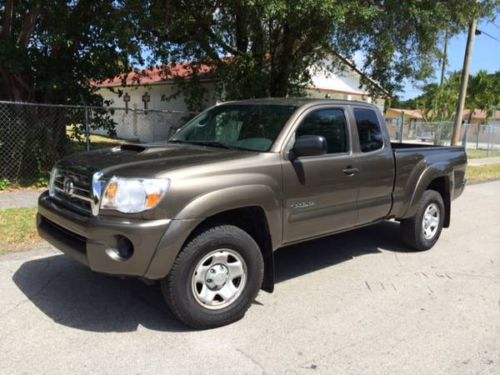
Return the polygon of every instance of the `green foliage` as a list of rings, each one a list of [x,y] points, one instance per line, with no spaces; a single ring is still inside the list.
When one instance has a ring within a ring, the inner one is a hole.
[[[65,104],[83,103],[97,105],[102,105],[102,98],[95,94],[92,82],[107,79],[125,71],[129,71],[135,63],[142,63],[140,42],[142,9],[133,1],[80,0],[76,1],[48,0],[0,0],[0,100]],[[66,125],[76,124],[75,132],[82,134],[84,121],[79,110],[45,110],[40,107],[6,107],[0,127],[0,176],[9,178],[14,181],[23,180],[35,181],[51,167],[53,163],[64,155],[68,147]],[[108,113],[93,111],[90,120],[92,128],[100,127],[108,130],[109,134],[114,135],[114,125]]]
[[[463,29],[473,15],[487,17],[493,15],[497,0],[411,1],[389,0],[379,2],[328,0],[191,0],[164,1],[142,0],[80,0],[74,1],[50,0],[0,0],[0,99],[59,103],[84,101],[89,104],[100,104],[101,99],[93,93],[92,82],[104,80],[129,71],[135,66],[151,66],[158,63],[193,62],[193,78],[180,88],[188,94],[190,109],[204,105],[197,73],[202,64],[215,68],[221,81],[220,89],[227,99],[270,96],[300,95],[310,82],[310,67],[318,64],[329,70],[341,69],[343,58],[352,58],[356,52],[363,52],[363,69],[389,91],[398,90],[404,78],[419,79],[430,75],[432,65],[441,54],[436,46],[443,31],[448,29],[450,36]]]
[[[357,51],[364,55],[363,70],[390,92],[399,89],[404,79],[421,79],[431,74],[433,65],[441,54],[437,46],[440,36],[447,29],[451,35],[464,29],[472,15],[484,16],[491,14],[496,0],[488,0],[476,3],[468,0],[442,1],[411,1],[389,0],[381,2],[318,0],[235,0],[228,1],[202,0],[181,0],[174,2],[152,3],[147,17],[149,26],[144,33],[146,44],[151,47],[154,62],[170,63],[190,61],[196,66],[203,64],[215,68],[222,82],[222,91],[226,99],[273,96],[300,95],[310,82],[312,66],[318,64],[329,70],[341,69],[343,58],[352,58]]]
[[[4,177],[3,177],[1,178],[0,179],[0,191],[7,190],[11,185],[10,181]]]
[[[128,5],[128,1],[82,0],[76,1],[48,0],[0,0],[0,19],[2,23],[0,34],[0,99],[52,103],[79,103],[83,100],[88,103],[99,103],[99,97],[92,95],[91,82],[107,79],[131,68],[131,62],[140,61],[140,47],[137,39],[140,10]]]
[[[487,117],[491,117],[493,114],[497,106],[500,106],[500,71],[498,71],[494,74],[489,74],[485,71],[480,71],[475,75],[470,77],[469,80],[466,101],[467,107],[471,109],[479,109],[486,112]]]
[[[461,77],[460,72],[454,72],[444,81],[442,87],[435,83],[426,85],[422,88],[424,93],[413,99],[396,103],[393,105],[402,108],[422,110],[425,120],[430,121],[450,121],[454,119],[460,89]],[[487,117],[491,117],[496,107],[500,105],[500,71],[490,74],[484,71],[480,71],[475,75],[469,77],[469,81],[465,106],[468,109],[479,109],[486,112]],[[471,122],[471,117],[470,117],[465,121]],[[474,112],[470,111],[470,116]]]
[[[33,187],[40,188],[44,188],[48,187],[49,181],[50,176],[46,172],[45,176],[40,177],[34,182]]]

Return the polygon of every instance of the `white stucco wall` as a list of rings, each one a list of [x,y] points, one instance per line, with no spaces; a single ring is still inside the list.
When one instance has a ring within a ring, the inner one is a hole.
[[[338,71],[332,72],[323,68],[319,68],[311,69],[312,82],[311,87],[307,89],[307,96],[317,98],[325,98],[362,101],[375,104],[382,112],[384,109],[385,100],[380,98],[374,98],[365,87],[360,88],[360,81],[361,77],[359,73],[347,66],[344,71]]]
[[[170,97],[177,92],[176,85],[166,83],[146,86],[116,87],[113,91],[108,88],[101,88],[97,91],[105,100],[110,102],[109,106],[121,108],[114,110],[113,119],[116,123],[116,130],[118,138],[144,142],[162,141],[168,137],[172,127],[176,128],[184,123],[186,119],[194,115],[188,111],[184,96],[180,94],[174,97]],[[207,93],[205,100],[205,107],[214,105],[217,100],[215,83],[204,83]],[[144,104],[142,98],[147,91],[150,96],[147,112],[144,111]],[[126,114],[123,96],[127,92],[131,98],[128,104],[129,110]],[[97,135],[105,132],[97,130]],[[118,90],[124,93],[119,97]]]
[[[101,88],[97,91],[106,100],[111,101],[110,107],[125,108],[123,97],[118,95],[118,89],[130,94],[129,110],[127,114],[122,110],[115,110],[113,118],[116,123],[116,131],[119,138],[146,142],[161,141],[167,138],[171,132],[171,128],[180,126],[191,116],[188,112],[184,97],[181,93],[175,97],[170,97],[177,92],[176,85],[167,83],[142,86],[115,87],[114,92],[108,88]],[[305,91],[307,96],[317,98],[325,98],[363,101],[376,104],[383,112],[384,106],[384,100],[379,98],[373,98],[366,89],[360,87],[360,74],[348,67],[344,72],[332,73],[324,69],[312,69],[312,86]],[[215,104],[218,98],[215,82],[207,82],[203,84],[207,92],[204,107],[208,107]],[[144,114],[144,104],[141,97],[147,92],[151,96],[148,104],[149,112]],[[154,111],[177,111],[174,113],[159,113]]]
[[[350,94],[355,94],[366,95],[368,94],[367,90],[360,88],[360,74],[347,67],[344,72],[331,72],[323,68],[317,68],[312,70],[312,87],[322,89],[326,89],[344,92]]]

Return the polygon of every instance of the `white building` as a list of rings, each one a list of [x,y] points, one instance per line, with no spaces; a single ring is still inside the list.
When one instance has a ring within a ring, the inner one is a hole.
[[[375,104],[383,111],[385,102],[384,97],[373,97],[367,87],[361,87],[361,80],[363,76],[380,92],[387,97],[389,95],[378,83],[366,76],[352,63],[345,61],[345,65],[343,71],[333,73],[323,68],[317,68],[312,70],[311,86],[306,89],[307,96],[317,98],[326,98],[362,101]]]
[[[174,78],[188,78],[192,73],[188,64],[182,65],[171,66],[168,74],[162,69],[152,69],[138,73],[134,72],[95,84],[98,88],[98,92],[110,106],[123,108],[127,106],[129,111],[118,110],[114,111],[113,118],[116,123],[116,131],[119,138],[135,140],[146,142],[159,141],[167,138],[172,127],[178,127],[194,114],[189,113],[185,100]],[[332,73],[324,69],[312,69],[312,85],[306,89],[306,96],[314,98],[327,98],[364,101],[376,104],[383,110],[385,99],[372,97],[368,90],[359,86],[363,73],[352,64],[346,61],[344,72]],[[201,81],[205,89],[204,103],[207,108],[221,100],[217,87],[217,80],[208,67],[202,70]],[[371,81],[379,91],[384,91],[376,82]],[[149,111],[145,111],[145,100]]]

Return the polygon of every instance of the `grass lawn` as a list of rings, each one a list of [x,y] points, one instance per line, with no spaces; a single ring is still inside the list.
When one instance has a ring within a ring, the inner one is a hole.
[[[117,145],[125,143],[125,141],[117,139],[112,138],[107,136],[97,135],[90,134],[90,150],[104,148],[113,147]],[[70,148],[72,153],[76,153],[86,151],[86,142],[84,134],[80,134],[79,139],[75,134],[75,129],[73,125],[68,125],[66,128],[66,133],[70,141]]]
[[[90,135],[90,146],[91,150],[103,148],[107,148],[112,147],[125,143],[125,141],[111,138],[109,137],[98,135]],[[75,138],[70,136],[71,145],[70,146],[73,153],[76,153],[86,151],[86,141],[79,141]]]
[[[41,241],[41,240],[37,233],[35,219],[37,208],[15,208],[13,209],[6,209],[0,210],[0,255],[16,251],[22,250],[29,246]]]
[[[494,150],[496,151],[490,151],[489,153],[485,150],[478,150],[468,149],[467,152],[467,157],[470,159],[474,159],[492,157],[500,157],[500,151]]]
[[[475,166],[468,166],[467,169],[466,178],[468,179],[468,183],[475,183],[487,181],[492,180],[500,179],[500,164],[489,164],[491,165]]]

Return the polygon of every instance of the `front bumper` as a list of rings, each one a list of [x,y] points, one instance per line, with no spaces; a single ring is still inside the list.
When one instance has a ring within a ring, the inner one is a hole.
[[[168,219],[158,220],[134,220],[122,218],[93,216],[84,216],[57,205],[46,192],[40,196],[39,201],[37,219],[37,226],[40,236],[60,250],[95,271],[109,274],[133,276],[145,276],[158,247],[172,221]],[[110,251],[118,247],[118,239],[124,237],[133,244],[133,253],[131,257],[125,260],[113,258],[109,255]]]

